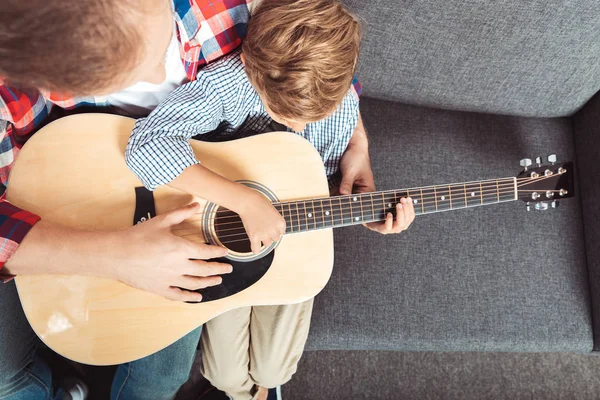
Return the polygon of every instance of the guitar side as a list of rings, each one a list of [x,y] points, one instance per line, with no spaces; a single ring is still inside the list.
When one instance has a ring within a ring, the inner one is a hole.
[[[333,267],[333,241],[331,228],[284,237],[277,248],[272,265],[262,279],[245,290],[223,299],[197,304],[174,302],[111,280],[90,277],[49,275],[17,276],[16,282],[22,304],[30,324],[41,339],[56,352],[75,361],[93,365],[111,365],[139,359],[162,349],[210,319],[228,310],[249,305],[264,305],[297,303],[315,296],[327,283]],[[135,205],[135,188],[142,184],[125,166],[124,151],[134,120],[122,117],[98,114],[82,114],[61,119],[50,124],[35,135],[23,148],[11,173],[7,197],[13,204],[38,214],[45,220],[70,227],[97,230],[124,229],[132,225]],[[288,200],[328,196],[328,188],[321,159],[310,143],[295,135],[283,133],[271,133],[230,142],[212,143],[191,141],[197,156],[206,167],[230,179],[257,182],[267,187],[281,200]],[[160,187],[154,194],[157,215],[197,200],[204,208],[206,201],[168,187]],[[199,217],[184,223],[186,229],[176,231],[190,240],[203,241]]]

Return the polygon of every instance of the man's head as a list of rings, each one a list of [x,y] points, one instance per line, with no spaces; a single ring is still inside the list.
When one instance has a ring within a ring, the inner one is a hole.
[[[250,81],[259,94],[269,113],[274,119],[298,131],[303,130],[306,123],[323,119],[334,111],[350,89],[360,49],[361,29],[359,22],[338,0],[262,0],[250,18],[247,36],[242,45],[244,63]]]
[[[31,0],[1,0],[0,5],[0,77],[8,83],[22,86],[56,91],[76,95],[101,95],[117,91],[141,81],[160,83],[165,79],[164,56],[173,34],[173,21],[170,0],[87,0],[65,1]]]

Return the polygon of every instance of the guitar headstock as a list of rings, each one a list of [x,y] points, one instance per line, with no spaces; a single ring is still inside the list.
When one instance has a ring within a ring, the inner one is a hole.
[[[555,154],[548,155],[548,164],[542,165],[542,157],[537,157],[534,165],[530,159],[522,159],[520,165],[525,168],[517,177],[517,188],[518,198],[526,203],[528,212],[532,206],[537,210],[545,210],[549,208],[556,208],[560,199],[568,198],[574,196],[574,185],[573,162],[557,163]]]

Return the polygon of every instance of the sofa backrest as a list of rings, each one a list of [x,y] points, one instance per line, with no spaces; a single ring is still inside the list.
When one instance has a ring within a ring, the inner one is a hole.
[[[365,30],[358,73],[366,96],[434,107],[515,115],[549,117],[570,115],[577,110],[600,89],[600,0],[342,0],[364,20]]]

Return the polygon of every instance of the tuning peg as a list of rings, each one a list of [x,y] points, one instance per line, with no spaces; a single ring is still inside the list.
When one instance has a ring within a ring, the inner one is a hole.
[[[535,158],[535,161],[538,167],[541,167],[542,161],[543,163],[542,157],[539,156]]]
[[[559,204],[560,203],[556,200],[553,200],[551,204],[551,207],[555,209],[558,208]]]
[[[557,162],[557,158],[556,154],[549,154],[547,158],[549,163],[551,163],[553,165]]]
[[[527,158],[525,158],[520,160],[520,166],[524,167],[524,170],[527,171],[528,167],[532,165],[532,160]]]
[[[536,203],[535,208],[538,211],[544,211],[548,209],[548,203],[544,202],[538,202],[540,203]]]
[[[526,204],[526,210],[527,212],[531,211],[530,203],[528,201]]]

